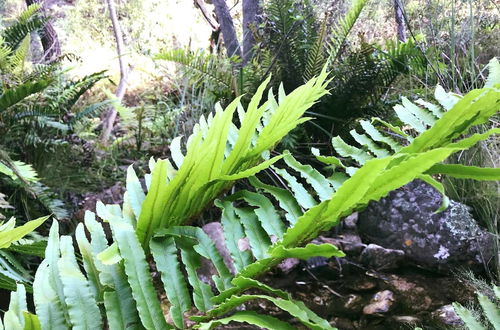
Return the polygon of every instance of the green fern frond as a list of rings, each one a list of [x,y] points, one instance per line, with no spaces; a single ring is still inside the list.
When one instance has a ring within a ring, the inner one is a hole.
[[[287,258],[307,259],[313,256],[340,257],[344,254],[331,244],[307,244],[322,232],[338,224],[342,218],[415,179],[445,172],[449,175],[461,170],[441,164],[449,155],[468,148],[498,130],[466,137],[470,127],[484,122],[497,113],[500,91],[494,87],[473,91],[455,101],[451,109],[434,118],[405,101],[403,107],[421,120],[426,129],[415,137],[390,124],[380,121],[387,129],[381,130],[371,123],[361,124],[365,132],[353,134],[361,146],[355,148],[337,139],[337,150],[345,159],[317,154],[318,159],[331,167],[335,173],[328,178],[317,169],[299,162],[288,153],[280,156],[284,164],[253,157],[264,153],[295,125],[306,108],[324,93],[326,74],[323,70],[321,78],[286,96],[281,88],[276,101],[271,92],[268,101],[259,107],[264,84],[246,112],[235,102],[207,119],[202,118],[196,131],[188,140],[186,153],[182,152],[179,137],[170,146],[173,164],[167,160],[150,161],[151,174],[145,176],[146,193],[132,166],[127,171],[126,191],[123,205],[96,205],[97,216],[110,224],[114,243],[109,245],[102,226],[91,211],[86,213],[85,224],[79,224],[76,235],[85,273],[78,267],[70,237],[59,237],[58,222],[54,221],[50,233],[45,258],[37,272],[34,283],[34,297],[37,314],[43,326],[49,328],[65,328],[73,326],[101,327],[102,317],[89,319],[88,314],[101,316],[96,307],[101,305],[110,327],[121,329],[133,324],[148,329],[168,329],[174,327],[166,321],[150,272],[150,263],[154,261],[170,303],[172,321],[179,328],[185,327],[184,312],[195,306],[202,314],[190,318],[201,328],[209,328],[229,321],[226,315],[240,305],[255,299],[263,299],[288,312],[305,326],[312,329],[332,329],[328,323],[285,292],[272,288],[254,279]],[[270,164],[289,189],[270,186],[254,178],[249,180],[254,189],[240,191],[221,199],[216,205],[222,209],[221,227],[223,239],[213,240],[200,228],[181,225],[197,213],[196,207],[208,204],[229,188],[229,184],[219,184],[219,180],[231,181],[252,176]],[[248,320],[265,328],[270,319],[254,314],[237,313],[232,316],[235,321]],[[204,278],[198,274],[202,260],[213,266],[215,274],[212,278]],[[223,258],[216,247],[225,241],[232,263]],[[241,128],[231,124],[232,113],[238,111]],[[453,95],[440,93],[436,97],[446,104]],[[485,173],[484,169],[473,169],[475,178]],[[260,294],[246,294],[249,289],[259,290]],[[91,235],[91,240],[86,239],[85,227]],[[151,221],[150,227],[144,227],[145,219]],[[81,299],[81,304],[75,304],[75,298]],[[488,179],[493,173],[487,168]],[[500,176],[495,170],[493,176]]]
[[[264,11],[267,16],[267,28],[269,31],[269,36],[265,43],[266,47],[270,52],[273,59],[271,69],[276,70],[281,70],[283,73],[281,78],[287,82],[286,89],[288,90],[296,87],[303,83],[302,79],[308,62],[311,58],[310,50],[314,49],[318,36],[316,21],[316,15],[311,1],[282,0],[272,0],[265,4]]]
[[[45,79],[35,81],[29,81],[13,87],[8,89],[4,89],[2,94],[0,96],[0,112],[4,111],[8,108],[16,104],[30,96],[40,92],[46,89],[50,85],[52,81]]]
[[[327,29],[328,14],[326,14],[321,24],[319,32],[313,45],[308,51],[307,56],[306,64],[303,77],[305,82],[320,73],[323,66],[325,62],[325,51],[324,53],[326,43]]]
[[[227,91],[233,91],[233,81],[232,68],[233,60],[220,57],[216,55],[208,54],[202,51],[194,52],[188,50],[178,49],[163,52],[154,58],[158,60],[164,60],[174,62],[185,67],[190,76],[190,80],[197,85],[205,80],[209,81],[220,88]]]
[[[18,18],[12,25],[7,28],[1,33],[3,38],[6,45],[12,49],[16,49],[20,44],[30,33],[38,30],[42,28],[48,20],[40,15],[40,8],[41,8],[39,4],[33,4],[26,9]]]
[[[45,93],[47,100],[47,104],[54,112],[63,113],[69,112],[72,107],[73,107],[83,94],[92,88],[98,82],[107,77],[104,70],[86,76],[76,81],[69,81],[56,88],[50,89]]]
[[[495,330],[500,330],[500,305],[498,304],[498,300],[494,299],[492,302],[491,298],[484,295],[479,292],[476,292],[481,310],[484,317],[484,321],[482,322],[477,319],[474,314],[471,310],[464,307],[458,303],[452,303],[455,311],[465,324],[468,329],[473,330],[490,329],[492,325]],[[493,286],[493,290],[495,293],[499,292],[499,288],[497,286]],[[498,296],[494,297],[498,299]],[[486,323],[489,326],[485,326]]]
[[[498,84],[500,84],[500,64],[498,58],[495,58],[491,59],[488,65],[489,74],[487,80],[485,84],[485,87],[493,87]]]
[[[14,51],[11,57],[9,62],[10,66],[7,71],[13,76],[16,77],[21,77],[25,69],[26,61],[28,54],[29,54],[30,42],[31,39],[29,35],[23,39],[19,45]]]
[[[328,60],[329,66],[336,62],[354,25],[359,17],[361,13],[368,1],[369,0],[355,0],[353,3],[351,8],[346,15],[337,22],[332,30],[328,52]]]
[[[211,115],[206,119],[202,117],[194,132],[187,140],[187,151],[185,156],[176,157],[183,160],[176,162],[177,170],[167,161],[158,161],[154,167],[151,193],[146,197],[145,205],[151,205],[144,208],[138,221],[138,232],[142,242],[147,242],[155,229],[167,226],[176,225],[197,214],[222,191],[227,189],[235,180],[250,176],[268,167],[281,157],[269,158],[262,153],[271,149],[291,130],[308,118],[301,118],[306,109],[328,92],[325,90],[327,74],[324,70],[321,75],[287,95],[280,88],[278,101],[269,91],[268,101],[259,106],[263,94],[269,82],[270,77],[261,85],[251,100],[245,113],[237,98],[224,110],[217,104],[215,115]],[[169,205],[160,213],[151,211],[153,205],[161,200]],[[238,113],[240,128],[231,123],[234,112]],[[179,147],[171,152],[182,155]],[[192,171],[199,172],[196,177],[191,175]],[[212,165],[207,168],[207,163]]]

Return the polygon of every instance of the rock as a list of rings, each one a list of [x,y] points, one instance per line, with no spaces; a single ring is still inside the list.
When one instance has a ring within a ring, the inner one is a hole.
[[[353,232],[346,232],[341,235],[341,240],[342,250],[347,254],[353,256],[358,256],[366,247],[366,245],[362,242],[360,237],[357,233]]]
[[[463,322],[458,316],[455,312],[453,306],[450,304],[441,307],[432,313],[432,316],[435,321],[443,325],[448,326],[453,326],[455,327],[460,326],[464,324]]]
[[[425,283],[420,283],[417,281],[394,275],[390,275],[387,282],[389,289],[396,293],[399,299],[400,304],[404,306],[406,310],[409,310],[415,312],[425,311],[431,309],[433,306],[434,300],[428,295],[433,289],[425,285]]]
[[[314,244],[328,243],[337,246],[341,250],[347,254],[356,256],[360,254],[362,250],[367,246],[362,242],[360,236],[354,231],[350,230],[344,232],[340,235],[333,237],[334,238],[329,237],[319,236],[316,240],[312,241],[317,243]]]
[[[357,277],[347,280],[345,284],[346,288],[357,292],[363,292],[373,290],[377,288],[377,282],[372,278],[364,276],[363,277],[355,276]]]
[[[366,210],[359,214],[358,229],[364,240],[391,249],[403,250],[407,258],[420,267],[442,272],[448,272],[458,266],[470,266],[477,269],[483,269],[483,260],[489,261],[493,254],[491,234],[480,228],[469,212],[467,206],[451,201],[448,209],[440,213],[435,213],[441,203],[442,197],[434,188],[420,180],[416,180],[391,193],[380,201],[370,203]]]
[[[346,330],[353,330],[358,329],[358,328],[352,320],[345,318],[336,317],[331,320],[330,325],[339,329]]]
[[[331,306],[329,307],[329,311],[331,315],[341,315],[356,316],[360,315],[366,302],[361,295],[355,294],[349,294],[344,296],[333,299]]]
[[[375,294],[368,305],[363,308],[363,314],[368,315],[372,315],[383,314],[389,312],[393,306],[395,300],[393,292],[388,290],[384,290]]]
[[[357,228],[358,216],[358,212],[354,212],[354,213],[346,217],[343,221],[343,227],[347,229],[354,230]]]
[[[382,247],[375,244],[369,244],[363,251],[360,256],[360,262],[368,267],[377,270],[385,270],[398,268],[399,264],[403,261],[404,257],[404,252],[401,250],[387,249]]]
[[[397,300],[400,309],[411,315],[423,312],[430,313],[442,306],[454,301],[462,303],[466,303],[473,300],[475,296],[473,288],[459,281],[456,277],[450,276],[437,276],[428,272],[420,274],[413,270],[399,275],[371,272],[371,276],[378,280],[380,289],[389,290],[393,292]]]
[[[403,315],[405,316],[392,316],[390,320],[394,325],[396,327],[401,328],[401,327],[406,325],[406,326],[410,325],[415,326],[422,322],[421,318],[414,316],[409,316]]]
[[[233,274],[237,274],[235,269],[234,264],[229,251],[226,245],[222,227],[219,222],[212,222],[203,226],[202,229],[211,239],[214,243],[217,250],[222,257],[225,264]]]
[[[286,275],[290,273],[299,266],[300,262],[298,259],[294,258],[288,258],[284,260],[277,266],[277,267],[282,273]]]

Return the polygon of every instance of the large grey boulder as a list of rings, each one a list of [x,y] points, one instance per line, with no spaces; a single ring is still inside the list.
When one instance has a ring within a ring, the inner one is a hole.
[[[452,201],[448,209],[440,213],[434,213],[440,206],[442,197],[434,188],[420,180],[415,180],[398,190],[394,191],[378,202],[372,202],[364,211],[359,214],[358,229],[365,243],[373,243],[386,248],[403,250],[407,259],[417,265],[427,269],[447,272],[458,266],[468,266],[472,268],[481,269],[483,263],[491,260],[493,254],[491,234],[480,228],[465,205]]]

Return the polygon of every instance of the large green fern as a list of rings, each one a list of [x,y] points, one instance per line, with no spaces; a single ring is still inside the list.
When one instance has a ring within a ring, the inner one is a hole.
[[[28,35],[32,32],[39,30],[47,23],[47,19],[40,15],[40,10],[41,6],[38,4],[29,5],[28,8],[20,14],[15,22],[3,31],[2,35],[5,43],[11,49],[17,49],[24,39]]]
[[[164,60],[174,62],[181,65],[186,69],[192,84],[199,85],[206,80],[210,81],[215,88],[226,90],[233,90],[234,84],[231,70],[236,58],[227,59],[200,51],[196,52],[180,49],[176,49],[159,53],[155,58],[159,60]]]
[[[10,218],[6,223],[0,222],[0,288],[11,290],[16,290],[16,282],[24,284],[31,293],[32,289],[33,274],[28,270],[23,262],[23,255],[34,255],[43,257],[43,253],[46,246],[46,242],[33,232],[39,226],[48,219],[48,216],[27,222],[20,226],[15,227],[16,222],[16,218]]]
[[[433,120],[419,110],[418,117],[423,122],[413,137],[393,125],[381,122],[392,134],[363,125],[367,135],[359,140],[366,150],[356,148],[335,140],[337,152],[355,160],[351,167],[346,165],[347,161],[336,157],[317,155],[318,159],[335,167],[334,175],[326,177],[310,166],[301,164],[289,154],[281,155],[286,168],[276,166],[275,170],[289,186],[290,190],[269,186],[252,177],[250,181],[257,192],[243,190],[222,199],[216,203],[222,210],[221,225],[232,262],[227,264],[216,249],[215,244],[200,228],[183,226],[201,207],[192,203],[174,216],[160,217],[148,236],[140,229],[142,214],[165,214],[164,210],[174,210],[173,205],[188,204],[191,197],[204,206],[225,189],[210,192],[209,198],[195,189],[183,193],[183,187],[176,188],[176,193],[167,200],[159,188],[172,185],[177,176],[183,175],[182,185],[192,187],[188,177],[198,178],[204,193],[209,191],[210,173],[229,165],[234,150],[238,150],[239,163],[249,162],[247,169],[239,169],[237,175],[225,174],[227,179],[251,176],[264,166],[255,167],[255,160],[244,159],[245,151],[261,153],[259,139],[275,131],[284,120],[272,98],[265,104],[275,108],[274,114],[266,119],[259,138],[250,139],[241,150],[235,134],[227,140],[225,131],[219,127],[217,136],[211,134],[212,127],[217,127],[231,108],[221,111],[209,121],[210,125],[195,132],[189,143],[187,154],[184,158],[174,142],[172,157],[175,163],[181,164],[176,173],[167,161],[151,162],[152,175],[146,177],[147,195],[132,168],[127,171],[127,189],[122,206],[98,204],[97,216],[111,225],[114,244],[109,246],[102,226],[91,212],[86,213],[85,224],[80,224],[76,233],[76,241],[82,257],[85,274],[80,269],[73,250],[72,238],[58,235],[58,222],[53,223],[44,260],[37,271],[34,284],[34,298],[38,317],[25,313],[25,304],[16,305],[23,293],[21,286],[13,296],[12,312],[22,325],[24,316],[39,321],[44,329],[66,329],[72,327],[98,329],[106,323],[110,329],[136,328],[167,329],[174,326],[166,322],[150,272],[148,261],[154,261],[170,303],[170,316],[176,327],[185,328],[184,313],[194,305],[202,314],[190,318],[203,330],[233,321],[248,323],[271,329],[292,327],[270,317],[247,311],[226,315],[240,305],[254,299],[264,299],[289,313],[307,327],[313,329],[330,329],[330,325],[286,293],[259,282],[255,278],[286,258],[292,257],[306,259],[312,256],[341,257],[343,253],[331,244],[315,245],[307,244],[321,232],[339,223],[342,218],[416,178],[430,178],[433,173],[457,175],[479,179],[499,179],[498,169],[484,169],[441,164],[450,154],[466,149],[492,134],[499,133],[498,129],[465,137],[471,127],[482,123],[497,112],[500,106],[500,84],[493,83],[491,87],[475,90],[460,98],[443,92],[438,88],[438,96],[448,109],[439,111]],[[324,81],[316,80],[296,94],[282,95],[280,105],[293,101],[294,106],[311,102],[299,103],[309,89],[320,91]],[[207,281],[197,275],[201,260],[209,260],[217,274]],[[238,137],[247,132],[245,121],[255,118],[258,122],[263,115],[253,116],[252,104],[246,113],[241,111],[242,124]],[[208,155],[196,143],[197,134],[204,136],[205,142],[218,141],[207,145],[213,155]],[[189,166],[189,174],[182,175],[185,164],[190,164],[194,159],[204,159],[202,163]],[[405,101],[401,107],[414,116],[417,111]],[[252,124],[247,136],[254,136],[256,124]],[[262,294],[249,294],[244,292],[251,288]],[[85,234],[84,227],[90,234],[90,242]],[[303,180],[298,180],[294,173],[298,173]],[[225,150],[227,156],[221,166]],[[371,143],[384,146],[376,148]],[[148,197],[155,202],[148,204]],[[275,197],[277,204],[269,200]]]
[[[185,156],[181,151],[180,138],[175,138],[171,146],[172,157],[177,169],[167,160],[155,162],[150,185],[150,192],[146,197],[138,196],[136,198],[144,199],[144,205],[137,221],[138,236],[145,247],[156,229],[181,224],[199,213],[222,192],[230,188],[235,180],[249,177],[266,168],[282,157],[280,156],[269,158],[269,151],[291,130],[309,118],[302,118],[303,113],[321,97],[327,93],[325,89],[327,73],[324,71],[321,75],[286,96],[281,88],[277,101],[270,91],[267,102],[259,105],[269,79],[261,85],[249,103],[247,111],[243,111],[238,99],[234,100],[224,111],[217,105],[215,114],[206,120],[202,117],[194,132],[187,140],[187,147]],[[233,115],[236,110],[241,124],[239,128],[232,123]]]

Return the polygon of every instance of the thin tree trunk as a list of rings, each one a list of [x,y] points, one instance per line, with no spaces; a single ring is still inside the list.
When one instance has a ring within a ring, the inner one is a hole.
[[[127,78],[128,72],[124,58],[124,44],[122,31],[118,21],[114,0],[106,0],[109,12],[116,43],[120,72],[120,80],[115,95],[118,101],[121,102],[126,91]],[[101,138],[101,143],[105,145],[107,144],[117,116],[117,111],[115,107],[111,106],[108,110],[103,121],[103,128]]]
[[[195,7],[199,8],[203,16],[212,29],[212,32],[210,38],[210,48],[209,46],[210,53],[215,53],[219,51],[218,47],[220,35],[221,31],[220,26],[216,19],[213,15],[213,13],[210,13],[205,4],[204,0],[194,0]]]
[[[406,33],[404,17],[403,12],[403,5],[401,1],[402,0],[394,0],[395,19],[397,27],[397,30],[398,40],[402,42],[406,42],[407,38],[406,37]]]
[[[206,21],[208,22],[214,32],[220,28],[219,24],[215,20],[213,16],[213,14],[210,14],[205,5],[204,0],[194,0],[194,3],[195,7],[199,8]]]
[[[232,18],[229,12],[229,9],[226,3],[226,0],[212,0],[215,7],[215,12],[221,29],[224,42],[227,52],[229,57],[236,55],[241,58],[242,55],[240,47]]]
[[[256,27],[258,23],[258,17],[260,8],[259,4],[259,0],[243,0],[242,4],[243,16],[243,63],[244,65],[250,61],[252,57],[253,53],[253,49],[255,42],[254,33],[253,35],[252,27]]]
[[[60,44],[57,33],[54,28],[50,21],[44,25],[41,34],[40,32],[40,37],[44,54],[42,58],[42,62],[50,62],[57,58],[61,55],[61,49]],[[42,5],[42,11],[46,12],[45,11],[44,4],[44,0],[26,0],[26,5],[29,6],[35,3],[38,3]]]

